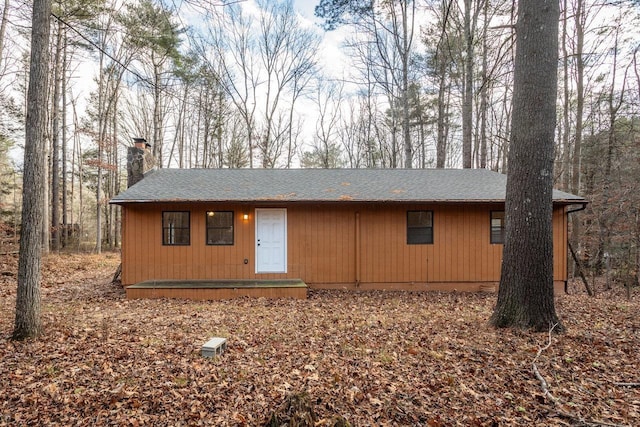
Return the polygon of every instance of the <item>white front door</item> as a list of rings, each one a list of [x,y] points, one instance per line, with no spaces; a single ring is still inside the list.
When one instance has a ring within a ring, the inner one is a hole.
[[[256,209],[256,273],[286,273],[287,261],[287,250],[286,213],[286,209]]]

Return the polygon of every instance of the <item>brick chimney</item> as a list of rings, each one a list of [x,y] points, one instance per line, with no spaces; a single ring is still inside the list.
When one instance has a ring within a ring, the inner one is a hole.
[[[133,138],[134,145],[128,148],[127,157],[127,187],[130,187],[138,182],[143,178],[145,173],[152,169],[155,165],[154,159],[150,149],[151,145],[143,138]]]

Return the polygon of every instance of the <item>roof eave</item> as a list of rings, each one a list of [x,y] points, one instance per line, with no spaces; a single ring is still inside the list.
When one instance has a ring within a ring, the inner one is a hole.
[[[167,203],[442,203],[446,204],[453,203],[504,203],[505,199],[357,199],[353,198],[331,199],[290,199],[268,198],[260,198],[258,199],[219,199],[215,200],[209,199],[111,199],[108,203],[117,205],[134,204]]]

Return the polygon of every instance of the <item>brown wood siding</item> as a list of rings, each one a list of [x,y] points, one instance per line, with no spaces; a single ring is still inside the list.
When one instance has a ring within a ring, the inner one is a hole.
[[[382,204],[327,204],[259,205],[260,208],[287,207],[287,274],[255,274],[255,206],[238,204],[182,204],[135,205],[124,206],[122,234],[123,284],[128,285],[152,279],[263,279],[300,278],[313,287],[348,287],[356,285],[356,253],[360,253],[360,288],[392,288],[401,284],[448,287],[468,284],[470,289],[480,283],[494,284],[499,281],[503,245],[490,243],[490,210],[502,210],[501,205],[468,204],[464,205]],[[190,211],[190,246],[162,246],[162,210]],[[234,244],[230,246],[206,245],[206,214],[207,210],[234,211]],[[406,216],[408,210],[433,210],[433,244],[410,245],[406,243]],[[559,207],[554,210],[554,280],[561,283],[567,277],[566,244],[567,234],[565,208]],[[359,251],[357,251],[356,215],[360,216]],[[248,220],[243,219],[244,212],[250,215]]]
[[[490,244],[489,206],[472,205],[466,206],[445,206],[412,205],[371,209],[362,213],[362,244],[366,248],[363,252],[363,282],[462,282],[495,281],[499,279],[502,253],[502,245]],[[406,210],[433,210],[434,244],[406,245]]]
[[[568,278],[568,272],[567,259],[568,249],[567,245],[568,239],[568,225],[566,212],[567,208],[563,206],[564,207],[555,207],[553,215],[554,247],[554,281],[566,281]]]

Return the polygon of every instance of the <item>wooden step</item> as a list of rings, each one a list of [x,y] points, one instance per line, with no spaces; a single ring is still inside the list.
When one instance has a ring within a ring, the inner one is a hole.
[[[200,300],[216,300],[243,297],[288,298],[305,299],[307,295],[307,286],[301,279],[283,279],[281,280],[157,280],[151,280],[138,283],[125,288],[127,299],[164,298]]]

